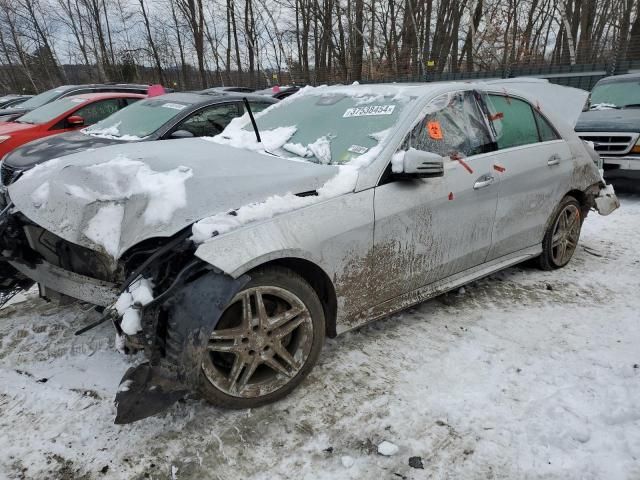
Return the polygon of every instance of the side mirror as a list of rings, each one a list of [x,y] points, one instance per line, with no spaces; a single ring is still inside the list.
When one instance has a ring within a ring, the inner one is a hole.
[[[194,134],[186,130],[175,130],[170,136],[170,138],[177,139],[186,138],[190,138],[194,137]]]
[[[408,178],[425,178],[442,177],[444,174],[444,161],[443,157],[437,154],[414,149],[410,148],[404,155],[403,162],[403,168],[401,176]]]
[[[85,122],[84,118],[78,115],[73,115],[67,118],[67,120],[68,124],[72,127],[76,127],[83,126]]]

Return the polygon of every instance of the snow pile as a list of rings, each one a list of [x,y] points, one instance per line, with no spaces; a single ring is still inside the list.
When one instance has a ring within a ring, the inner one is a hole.
[[[45,205],[48,199],[50,190],[50,185],[48,181],[47,181],[42,184],[32,193],[31,198],[35,207],[40,208]]]
[[[122,122],[118,122],[110,127],[102,128],[98,128],[97,124],[86,128],[80,131],[88,135],[99,138],[112,139],[127,141],[137,141],[142,140],[142,137],[131,135],[122,135],[119,130],[119,126],[120,126]]]
[[[159,224],[168,222],[175,211],[186,206],[186,196],[185,181],[192,176],[192,170],[186,167],[181,166],[165,172],[158,172],[153,170],[144,162],[131,160],[124,156],[120,155],[110,161],[83,168],[93,179],[87,183],[99,184],[101,191],[97,192],[82,186],[74,185],[66,185],[66,191],[71,195],[84,199],[89,202],[100,201],[106,201],[119,202],[130,198],[135,195],[144,196],[147,200],[147,205],[143,217],[146,224]]]
[[[307,148],[310,150],[320,163],[325,164],[330,164],[332,159],[331,154],[331,149],[330,138],[327,136],[323,136],[311,144],[309,144]]]
[[[607,110],[614,109],[618,108],[617,105],[608,103],[599,103],[591,105],[590,110],[598,111],[603,110]]]
[[[255,132],[251,130],[244,129],[249,117],[247,113],[241,117],[234,118],[221,134],[211,137],[200,137],[204,140],[224,145],[255,151],[272,151],[281,148],[296,133],[297,129],[295,126],[281,127],[269,130],[260,131],[261,143],[257,143]]]
[[[114,308],[122,318],[120,326],[125,334],[130,335],[134,335],[142,329],[140,309],[150,303],[153,299],[153,285],[150,280],[139,276],[119,297],[114,306]]]
[[[107,253],[116,259],[120,242],[122,220],[124,216],[124,206],[117,204],[108,204],[101,207],[95,215],[89,222],[84,234],[89,239],[96,244],[102,246]]]
[[[404,151],[399,151],[393,154],[391,164],[393,173],[402,173],[404,170],[404,157],[406,152]]]

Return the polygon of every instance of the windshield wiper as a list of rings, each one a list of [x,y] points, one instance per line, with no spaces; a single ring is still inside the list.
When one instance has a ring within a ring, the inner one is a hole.
[[[261,144],[261,139],[257,124],[254,117],[250,104],[247,98],[245,97],[244,96],[243,101],[246,109],[248,113],[255,133],[257,142]]]
[[[622,108],[638,108],[640,107],[640,103],[635,103],[637,104],[628,104],[623,106]]]

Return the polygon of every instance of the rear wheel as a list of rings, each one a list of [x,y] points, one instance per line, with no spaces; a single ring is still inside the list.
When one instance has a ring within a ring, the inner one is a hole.
[[[543,239],[543,251],[539,258],[540,267],[544,270],[550,270],[564,267],[571,259],[576,249],[580,235],[583,218],[581,206],[575,198],[567,195],[562,201],[556,210],[555,215]]]
[[[251,273],[252,280],[230,301],[211,336],[202,363],[203,374],[199,392],[211,403],[228,408],[253,408],[282,398],[295,388],[308,374],[318,359],[324,341],[325,321],[322,305],[315,291],[305,280],[294,272],[284,268],[272,267]]]

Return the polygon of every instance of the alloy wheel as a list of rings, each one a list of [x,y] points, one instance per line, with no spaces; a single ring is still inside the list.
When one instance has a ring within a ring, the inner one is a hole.
[[[252,398],[263,396],[276,391],[286,385],[302,369],[310,354],[313,342],[313,325],[309,309],[295,294],[282,288],[270,286],[261,286],[244,290],[234,297],[222,316],[208,343],[208,351],[202,363],[203,372],[210,383],[224,393],[233,397]]]

